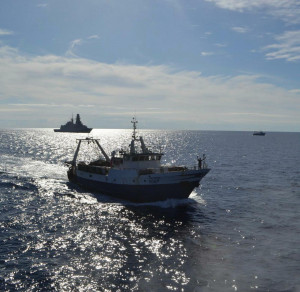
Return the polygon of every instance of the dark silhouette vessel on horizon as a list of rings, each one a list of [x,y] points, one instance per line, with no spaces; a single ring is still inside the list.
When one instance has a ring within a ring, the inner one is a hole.
[[[265,136],[266,133],[262,131],[256,131],[252,133],[254,134],[252,135],[257,136]]]
[[[82,133],[90,133],[92,129],[93,128],[89,128],[85,125],[83,125],[80,119],[80,115],[78,114],[77,113],[75,124],[73,117],[72,117],[70,121],[68,121],[65,125],[61,125],[60,129],[54,129],[54,132],[65,132]]]

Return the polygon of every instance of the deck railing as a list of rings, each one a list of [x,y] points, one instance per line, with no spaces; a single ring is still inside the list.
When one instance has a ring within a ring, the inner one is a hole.
[[[207,169],[207,164],[204,162],[202,165],[202,169],[201,167],[200,169],[198,165],[188,166],[189,167],[183,166],[162,166],[158,168],[152,168],[142,169],[138,170],[139,175],[145,175],[161,173],[179,172],[183,172],[188,170],[192,170]],[[82,164],[78,164],[78,170],[94,173],[103,175],[107,175],[111,167],[103,166],[88,165]]]

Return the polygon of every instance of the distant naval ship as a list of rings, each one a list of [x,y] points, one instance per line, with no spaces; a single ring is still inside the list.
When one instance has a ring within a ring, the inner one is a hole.
[[[70,121],[68,121],[65,125],[61,125],[60,129],[54,129],[54,132],[66,132],[83,133],[90,133],[92,129],[93,128],[89,128],[85,125],[83,125],[80,119],[80,115],[78,113],[76,116],[76,121],[74,124],[73,116]]]

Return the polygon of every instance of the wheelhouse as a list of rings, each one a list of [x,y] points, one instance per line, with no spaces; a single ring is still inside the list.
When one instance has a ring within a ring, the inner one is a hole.
[[[133,155],[131,154],[125,154],[123,157],[124,160],[129,161],[160,161],[163,154],[159,153],[148,153],[146,154],[142,153],[138,153]]]

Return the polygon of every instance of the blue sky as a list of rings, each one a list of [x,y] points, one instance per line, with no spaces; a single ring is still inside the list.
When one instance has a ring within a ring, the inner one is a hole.
[[[142,128],[190,129],[195,130],[237,130],[300,131],[300,2],[296,0],[148,0],[127,0],[121,1],[109,0],[56,0],[40,1],[2,0],[0,6],[0,127],[57,127],[68,120],[72,114],[80,113],[84,123],[95,128],[130,128],[130,119],[135,113]]]

